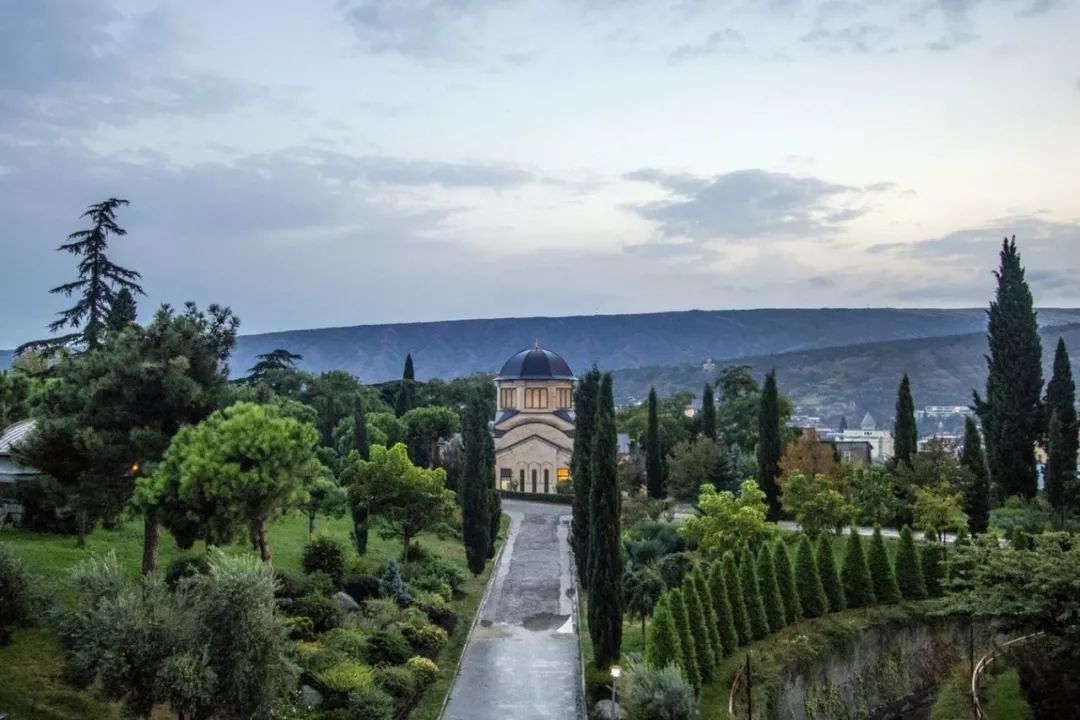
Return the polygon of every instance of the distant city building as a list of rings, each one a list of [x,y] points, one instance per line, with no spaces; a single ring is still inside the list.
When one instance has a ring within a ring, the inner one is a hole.
[[[974,411],[970,407],[961,405],[954,405],[950,406],[944,405],[928,405],[922,410],[916,411],[916,417],[918,420],[931,419],[943,419],[954,416],[969,416],[974,415]]]
[[[790,426],[804,429],[809,428],[819,429],[819,425],[821,421],[820,416],[800,415],[792,415],[789,421]]]
[[[867,467],[873,462],[873,446],[871,442],[864,440],[830,440],[828,441],[821,441],[830,443],[843,460],[862,467]]]
[[[858,429],[849,428],[841,432],[836,433],[834,440],[839,443],[856,442],[864,442],[869,443],[871,450],[871,459],[875,462],[881,463],[891,459],[895,454],[893,437],[890,430],[877,430],[876,422],[871,414],[867,411]]]

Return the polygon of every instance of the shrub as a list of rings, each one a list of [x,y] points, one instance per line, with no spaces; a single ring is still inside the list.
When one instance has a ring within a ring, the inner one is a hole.
[[[726,551],[722,559],[722,572],[729,603],[732,609],[732,615],[738,639],[740,645],[745,645],[750,641],[752,634],[749,619],[734,553]]]
[[[298,664],[304,669],[308,669],[313,658],[323,651],[323,647],[321,643],[314,641],[297,641],[294,646],[294,650]]]
[[[309,641],[315,639],[316,633],[311,618],[304,616],[288,616],[284,618],[283,622],[288,632],[290,639],[297,641]]]
[[[631,663],[626,682],[629,687],[625,691],[625,702],[630,715],[636,720],[697,720],[699,713],[698,704],[694,689],[672,664],[662,668],[653,668],[637,663]]]
[[[636,536],[643,540],[654,540],[661,544],[663,549],[661,554],[668,555],[686,550],[686,542],[674,526],[668,523],[661,523],[654,521],[649,521],[641,524],[636,531]]]
[[[347,576],[343,583],[343,590],[358,603],[363,603],[365,600],[378,597],[380,588],[379,578],[374,575],[361,573]]]
[[[346,660],[314,674],[314,680],[322,689],[329,693],[347,695],[353,692],[373,687],[374,678],[372,668],[361,663],[351,660]]]
[[[724,642],[720,632],[720,621],[713,605],[712,596],[709,590],[709,585],[704,570],[705,565],[698,563],[689,576],[694,583],[702,606],[709,643],[713,651],[714,661],[717,667],[724,656]]]
[[[408,588],[395,561],[391,560],[380,578],[380,596],[394,600],[398,605],[404,607],[409,605],[412,601]]]
[[[413,654],[410,644],[398,628],[390,627],[372,633],[368,636],[365,648],[365,660],[373,666],[384,665],[398,665],[403,663]]]
[[[708,634],[706,617],[703,604],[697,592],[697,586],[693,579],[693,575],[689,572],[684,579],[683,585],[681,590],[688,618],[690,622],[691,638],[694,644],[695,655],[701,675],[704,680],[711,679],[717,660]]]
[[[384,598],[368,599],[363,604],[363,614],[367,617],[371,619],[375,628],[380,629],[388,625],[398,622],[402,615],[402,609],[392,599]]]
[[[174,588],[185,578],[198,574],[204,574],[208,566],[206,555],[190,555],[179,557],[170,562],[166,569],[164,580],[169,587]]]
[[[654,539],[646,540],[628,540],[624,543],[630,562],[635,565],[647,565],[656,561],[662,557],[664,553],[664,546],[658,541]]]
[[[392,698],[380,689],[373,687],[368,687],[349,694],[347,708],[347,720],[391,720],[394,711]]]
[[[854,526],[850,531],[846,546],[841,575],[845,596],[846,605],[850,608],[860,608],[873,604],[874,600],[873,584],[865,555],[862,549],[861,538]]]
[[[358,661],[365,659],[366,637],[362,631],[351,628],[335,628],[324,635],[321,642],[326,648],[338,651],[353,660]]]
[[[318,643],[311,643],[318,648],[305,655],[301,656],[304,668],[314,675],[342,663],[349,662],[350,658],[339,650],[329,649],[322,646]]]
[[[776,578],[783,604],[785,620],[788,625],[798,621],[801,616],[802,612],[797,589],[795,583],[792,565],[786,544],[782,541],[776,544],[773,556]]]
[[[757,570],[758,580],[761,591],[761,597],[770,630],[776,632],[786,625],[785,612],[783,601],[776,575],[774,560],[768,545],[763,543],[757,558]]]
[[[412,587],[414,596],[418,592],[427,592],[437,594],[445,600],[450,601],[453,596],[453,589],[449,584],[434,575],[423,575],[411,581],[410,586]]]
[[[905,600],[919,600],[927,597],[927,589],[918,551],[914,542],[913,536],[909,527],[905,525],[901,532],[900,542],[896,555],[895,568],[896,580],[902,596]]]
[[[325,535],[317,535],[306,543],[302,552],[301,563],[305,573],[324,572],[330,577],[335,588],[341,587],[345,566],[345,552],[343,546],[335,540]]]
[[[680,587],[686,574],[693,567],[693,560],[689,554],[684,552],[680,552],[664,556],[657,565],[657,569],[664,581],[666,587],[672,589]]]
[[[940,597],[943,593],[943,584],[945,567],[943,555],[943,549],[938,543],[929,543],[923,546],[921,562],[928,597]]]
[[[646,638],[644,658],[650,667],[659,668],[680,663],[682,659],[681,643],[676,625],[669,604],[667,595],[663,595],[654,608],[650,625]]]
[[[441,627],[449,633],[453,633],[458,623],[458,617],[448,604],[445,599],[438,595],[431,593],[419,593],[414,599],[415,604],[426,613],[431,622]]]
[[[425,687],[434,682],[438,675],[439,669],[436,663],[430,659],[418,656],[410,657],[406,662],[405,666],[412,674],[416,680],[418,687]]]
[[[399,626],[411,626],[417,628],[427,625],[429,621],[427,615],[418,607],[413,606],[403,610],[400,615],[400,618],[398,622]]]
[[[413,562],[418,563],[423,563],[429,561],[432,557],[431,553],[417,542],[412,542],[408,547],[405,559],[407,563]]]
[[[740,581],[753,639],[758,640],[764,639],[770,631],[766,610],[761,596],[759,580],[757,576],[754,555],[745,547],[740,560]]]
[[[799,592],[800,606],[805,617],[810,618],[821,617],[828,609],[828,600],[821,582],[814,552],[809,537],[803,534],[800,539],[796,557],[795,578]]]
[[[294,601],[289,609],[292,615],[306,617],[311,620],[315,632],[324,633],[340,625],[342,621],[342,612],[339,607],[331,598],[321,595],[309,594]]]
[[[876,526],[871,541],[867,559],[875,598],[878,603],[897,603],[901,598],[900,593],[894,573],[881,532],[880,526]]]
[[[701,684],[701,673],[695,651],[695,646],[693,635],[696,629],[691,626],[689,617],[681,591],[676,589],[669,592],[668,600],[679,636],[679,644],[681,652],[681,658],[679,664],[684,674],[692,685],[697,689]]]
[[[421,579],[433,579],[448,584],[454,592],[459,591],[466,579],[465,574],[457,567],[438,557],[430,557],[421,561],[408,563],[404,569],[404,577],[413,583]]]
[[[846,607],[846,601],[842,584],[838,576],[830,533],[824,532],[818,537],[816,558],[819,574],[825,594],[828,600],[828,610],[832,612],[840,612]]]
[[[374,676],[375,685],[381,690],[399,701],[403,705],[407,705],[417,693],[417,681],[412,672],[404,666],[383,666],[375,669]]]
[[[730,656],[736,651],[739,645],[738,635],[733,617],[733,613],[724,577],[723,564],[719,561],[714,561],[711,565],[708,577],[708,587],[719,624],[718,628],[724,656]]]
[[[443,628],[430,624],[426,624],[419,627],[408,625],[402,627],[403,634],[415,651],[424,657],[435,658],[448,641],[448,635]]]
[[[300,573],[284,570],[275,569],[275,579],[276,583],[275,592],[275,597],[280,598],[295,599],[311,593],[311,585],[310,578]],[[170,571],[173,565],[170,564]]]
[[[21,563],[4,544],[0,544],[0,646],[9,644],[11,637],[10,627],[26,624],[31,618],[31,578]]]

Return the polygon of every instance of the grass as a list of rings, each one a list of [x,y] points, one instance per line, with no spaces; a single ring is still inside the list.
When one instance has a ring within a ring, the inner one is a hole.
[[[929,720],[966,720],[972,717],[972,705],[970,691],[970,668],[967,662],[961,662],[956,665],[939,687],[933,704],[930,710]]]
[[[3,680],[0,684],[0,712],[8,712],[12,718],[32,718],[44,720],[119,720],[119,705],[103,701],[93,690],[79,691],[64,683],[60,677],[64,657],[51,632],[41,627],[17,630],[12,645],[0,648],[0,666],[3,670]],[[133,520],[114,530],[96,530],[87,537],[86,549],[77,549],[73,537],[16,530],[0,532],[0,538],[46,586],[49,594],[63,602],[72,599],[72,590],[65,579],[72,566],[93,555],[113,552],[134,579],[140,573],[142,547],[142,522]],[[463,590],[450,604],[461,620],[440,656],[440,676],[427,690],[410,717],[419,720],[433,720],[437,717],[456,671],[464,645],[493,565],[489,562],[483,574],[475,578],[468,572],[460,538],[423,534],[417,539],[428,552],[456,565],[467,575]],[[296,513],[271,523],[267,531],[276,569],[299,571],[301,552],[308,538],[306,517]],[[400,555],[400,543],[397,539],[385,540],[373,533],[360,563],[370,570]],[[316,530],[331,536],[349,548],[350,519],[319,518]],[[167,533],[161,534],[158,570],[162,573],[170,561],[185,554]],[[226,549],[231,552],[251,552],[250,547],[240,544]],[[161,709],[154,717],[160,720],[174,717]],[[508,517],[504,515],[501,538],[505,537]],[[192,552],[204,550],[200,543]]]
[[[1031,709],[1024,697],[1020,685],[1019,675],[1016,669],[1009,669],[995,676],[987,685],[985,710],[990,720],[1030,720],[1032,713]]]

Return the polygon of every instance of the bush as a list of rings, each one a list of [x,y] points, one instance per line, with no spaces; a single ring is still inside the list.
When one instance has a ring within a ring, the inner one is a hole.
[[[417,693],[417,680],[407,667],[401,666],[385,666],[376,669],[374,675],[375,685],[381,690],[397,700],[402,705],[408,705]]]
[[[311,583],[309,578],[302,574],[296,572],[281,570],[275,570],[275,578],[276,582],[275,597],[279,598],[296,599],[305,596],[311,592]],[[172,564],[170,564],[170,571],[172,568]]]
[[[310,617],[303,616],[286,616],[283,621],[288,632],[289,638],[295,641],[307,641],[314,640],[316,636],[314,625]]]
[[[417,542],[413,542],[409,546],[407,550],[405,559],[406,563],[424,563],[430,560],[432,557],[431,553]]]
[[[351,693],[373,687],[374,677],[372,668],[368,666],[352,660],[347,660],[315,673],[314,680],[325,691],[332,694],[347,695]]]
[[[435,625],[427,624],[419,627],[408,625],[402,627],[403,634],[415,651],[422,656],[434,659],[446,644],[448,640],[448,635],[444,629]]]
[[[346,710],[348,720],[390,720],[393,716],[393,699],[379,688],[371,687],[350,694]]]
[[[394,600],[398,605],[404,607],[412,603],[412,598],[396,562],[391,559],[380,578],[380,596]]]
[[[366,647],[366,636],[361,630],[348,628],[335,628],[324,635],[321,642],[326,648],[340,652],[352,660],[359,661],[364,659]]]
[[[411,582],[424,578],[432,578],[449,585],[454,592],[459,591],[467,578],[459,568],[440,558],[432,557],[420,562],[412,562],[405,566],[404,576]]]
[[[439,669],[436,663],[430,659],[418,656],[410,657],[406,662],[405,666],[412,674],[416,681],[418,687],[425,687],[435,681],[438,675]]]
[[[662,554],[667,555],[684,551],[687,546],[685,540],[671,524],[651,521],[643,523],[637,528],[636,537],[642,540],[654,540],[662,545]]]
[[[684,578],[687,572],[689,572],[693,565],[693,559],[685,551],[667,555],[660,560],[657,566],[658,571],[663,579],[666,587],[672,589],[681,587]]]
[[[399,665],[405,662],[413,653],[411,646],[400,630],[394,627],[389,627],[369,634],[365,648],[365,660],[373,666],[386,665]]]
[[[341,610],[335,601],[328,596],[309,594],[294,601],[290,607],[290,612],[295,616],[309,617],[316,633],[323,633],[340,626],[343,618]]]
[[[178,557],[169,563],[166,569],[164,579],[167,585],[171,588],[175,588],[182,579],[198,574],[203,574],[207,571],[208,565],[207,560],[205,555],[195,555]]]
[[[343,590],[358,603],[362,603],[366,600],[372,598],[377,598],[379,595],[380,585],[379,578],[374,575],[361,573],[350,575],[344,579],[343,586]]]
[[[664,553],[664,546],[658,541],[654,539],[647,540],[629,540],[624,543],[627,554],[632,564],[637,565],[647,565],[659,560]]]
[[[425,612],[431,622],[442,628],[448,633],[453,633],[458,623],[458,618],[456,614],[450,607],[445,599],[439,595],[431,593],[419,593],[414,600],[415,605]]]
[[[411,581],[410,584],[414,592],[425,592],[437,594],[445,600],[450,601],[453,596],[453,590],[451,586],[434,575],[423,575]]]
[[[338,650],[325,648],[319,643],[307,643],[316,647],[305,651],[307,653],[300,656],[303,666],[313,677],[317,674],[330,668],[350,661],[349,657]]]
[[[366,600],[363,604],[363,612],[365,616],[371,619],[373,625],[376,629],[380,629],[388,625],[398,622],[402,615],[402,609],[391,599],[378,598]]]
[[[331,579],[335,588],[341,587],[345,566],[345,552],[343,546],[335,540],[325,535],[318,535],[307,542],[303,548],[301,562],[304,572],[308,574],[315,572],[325,572]]]
[[[11,637],[11,627],[26,624],[32,616],[31,608],[31,578],[21,563],[4,544],[0,544],[0,646],[9,644]]]
[[[651,668],[639,663],[631,663],[626,682],[628,686],[623,697],[630,716],[637,720],[696,720],[699,716],[699,709],[694,689],[673,664],[662,668]]]

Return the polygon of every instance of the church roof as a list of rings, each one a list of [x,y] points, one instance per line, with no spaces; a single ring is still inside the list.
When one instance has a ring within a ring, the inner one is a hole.
[[[522,379],[529,380],[560,379],[573,380],[574,376],[568,364],[561,356],[554,352],[540,347],[537,345],[530,349],[523,350],[509,358],[504,364],[497,379],[502,380],[511,380]]]
[[[876,429],[876,422],[870,412],[867,412],[862,421],[861,426],[861,430],[871,430],[871,431]]]

